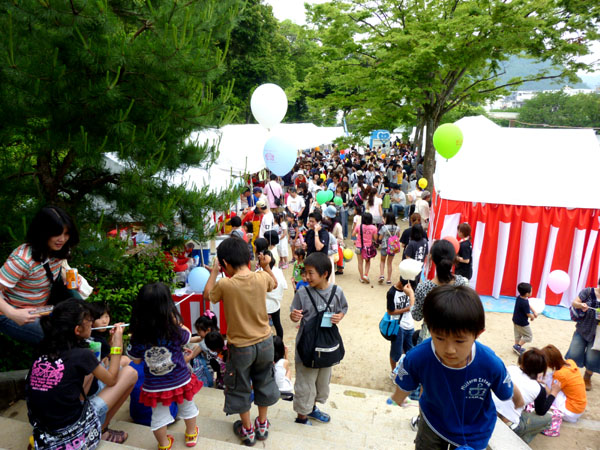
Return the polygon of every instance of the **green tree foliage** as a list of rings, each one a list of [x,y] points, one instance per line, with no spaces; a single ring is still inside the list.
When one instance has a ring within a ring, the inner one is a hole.
[[[562,92],[554,92],[550,93],[540,93],[530,100],[526,101],[523,106],[519,109],[519,122],[523,122],[542,125],[577,127],[587,127],[600,128],[600,94],[578,94],[570,96]]]
[[[197,237],[206,233],[208,210],[218,209],[232,200],[236,192],[214,195],[204,190],[191,190],[168,183],[168,177],[178,169],[212,162],[216,156],[215,149],[195,145],[187,140],[192,131],[229,122],[232,118],[230,103],[233,82],[215,85],[224,72],[229,35],[243,4],[241,0],[144,1],[140,0],[0,0],[0,56],[0,156],[0,207],[6,220],[3,224],[19,230],[22,216],[29,215],[43,203],[63,204],[81,222],[96,221],[104,211],[107,225],[125,219],[174,229],[176,220],[181,220]],[[110,151],[123,162],[118,171],[106,168],[104,155]],[[2,227],[0,240],[6,243],[6,227]]]
[[[315,29],[321,45],[320,62],[307,78],[307,84],[324,95],[318,99],[324,115],[335,109],[349,114],[351,128],[357,125],[365,133],[376,127],[390,128],[401,123],[414,123],[427,129],[424,173],[431,185],[434,166],[433,132],[445,115],[463,103],[480,104],[506,92],[506,88],[518,85],[527,80],[563,77],[576,80],[576,71],[587,67],[575,58],[589,52],[588,46],[598,35],[599,6],[588,2],[565,2],[561,0],[519,0],[508,2],[500,0],[460,0],[435,2],[384,0],[372,1],[334,0],[328,3],[310,6],[309,22]],[[546,67],[526,77],[517,77],[503,83],[498,78],[504,73],[503,64],[513,55],[522,55],[550,63],[561,72],[552,75]]]

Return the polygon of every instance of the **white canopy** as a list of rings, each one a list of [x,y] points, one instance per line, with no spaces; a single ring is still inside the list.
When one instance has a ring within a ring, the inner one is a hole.
[[[463,134],[464,142],[459,152],[451,160],[446,160],[436,153],[436,167],[434,178],[437,191],[441,197],[450,200],[503,204],[600,209],[600,178],[598,174],[600,167],[600,145],[592,129],[555,129],[503,128],[482,116],[463,118],[456,122]]]
[[[271,130],[266,129],[260,125],[255,124],[233,125],[228,125],[218,129],[211,129],[193,133],[189,139],[201,145],[207,141],[217,146],[219,155],[215,165],[221,169],[238,176],[247,173],[255,173],[266,168],[263,157],[263,148],[269,138],[276,135],[284,136],[294,142],[299,150],[311,148],[330,143],[336,138],[344,135],[343,127],[328,127],[320,128],[310,123],[301,123],[299,124],[281,124]]]

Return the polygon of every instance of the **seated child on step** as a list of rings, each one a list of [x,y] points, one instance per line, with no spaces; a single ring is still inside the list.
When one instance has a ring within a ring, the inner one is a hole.
[[[221,334],[217,331],[211,331],[206,335],[204,340],[209,351],[215,356],[210,359],[209,363],[216,376],[216,389],[224,389],[224,378],[226,370],[225,363],[228,359],[228,353],[227,346]]]
[[[273,336],[274,350],[274,372],[275,380],[279,389],[282,399],[290,401],[293,400],[293,387],[291,379],[291,372],[288,357],[288,350],[283,341],[279,336]]]
[[[203,315],[198,318],[194,325],[198,335],[191,338],[189,342],[197,344],[191,353],[185,355],[186,362],[191,362],[192,370],[199,380],[208,387],[213,387],[214,383],[214,374],[209,361],[217,356],[206,346],[205,339],[206,335],[212,331],[219,331],[216,315],[210,310],[206,310]]]

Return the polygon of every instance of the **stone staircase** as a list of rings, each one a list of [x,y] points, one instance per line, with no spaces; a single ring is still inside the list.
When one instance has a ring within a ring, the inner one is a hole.
[[[298,450],[313,449],[413,449],[415,432],[410,429],[410,418],[418,413],[417,401],[403,408],[385,403],[390,393],[374,390],[332,384],[329,401],[321,408],[332,416],[330,424],[315,423],[311,426],[294,423],[295,414],[292,408],[292,402],[280,401],[269,409],[270,431],[267,441],[257,441],[255,448]],[[197,421],[199,429],[198,449],[222,449],[239,448],[240,442],[232,430],[232,425],[240,416],[227,416],[222,412],[224,399],[223,391],[204,387],[194,398],[200,412]],[[19,400],[0,415],[0,448],[15,450],[26,449],[31,430],[28,422],[25,401]],[[111,428],[128,431],[129,436],[125,446],[103,442],[97,447],[102,450],[155,449],[157,445],[150,428],[132,423],[128,413],[127,402],[111,421]],[[489,447],[493,449],[525,449],[529,448],[500,421]],[[167,429],[175,438],[173,450],[185,449],[184,440],[184,423],[179,419]],[[252,408],[252,420],[257,413],[256,406]]]

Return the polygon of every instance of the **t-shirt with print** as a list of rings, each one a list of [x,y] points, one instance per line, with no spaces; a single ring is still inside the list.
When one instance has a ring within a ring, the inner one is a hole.
[[[259,236],[257,237],[264,237],[265,232],[268,231],[272,230],[274,226],[274,216],[273,214],[270,210],[268,213],[264,214],[261,221],[259,231]]]
[[[266,293],[274,289],[275,281],[268,273],[261,271],[241,274],[235,274],[230,278],[223,278],[219,280],[210,292],[210,299],[213,304],[223,300],[225,317],[227,324],[227,337],[228,343],[237,347],[247,347],[263,341],[272,335],[266,308]]]
[[[34,361],[27,382],[27,404],[36,420],[49,429],[54,430],[67,426],[76,422],[82,413],[82,403],[80,399],[85,376],[93,372],[99,363],[93,352],[88,348],[73,348],[59,354],[59,358],[55,360],[50,359],[47,355],[42,355]]]
[[[503,363],[490,348],[476,341],[471,349],[471,360],[464,368],[451,368],[445,365],[438,359],[431,339],[427,339],[407,353],[399,368],[395,382],[404,392],[410,392],[422,385],[423,389],[419,402],[422,417],[435,433],[457,447],[466,444],[475,449],[485,449],[492,434],[496,421],[496,412],[491,395],[493,391],[500,400],[506,400],[512,397],[513,387],[511,379]]]
[[[138,344],[133,343],[129,345],[127,351],[128,355],[135,359],[143,359],[145,363],[144,368],[144,372],[145,378],[142,387],[143,390],[149,392],[160,392],[175,389],[186,385],[191,380],[191,373],[184,359],[182,346],[188,344],[191,337],[190,331],[181,328],[179,334],[176,338],[169,340],[163,340],[156,345]]]
[[[388,241],[388,239],[392,236],[396,235],[398,232],[398,226],[396,225],[383,225],[379,231],[379,235],[382,236],[381,245],[381,249],[387,249]]]
[[[357,248],[363,248],[363,244],[362,239],[364,236],[364,247],[367,248],[373,244],[373,238],[377,236],[377,227],[374,225],[359,225],[355,227],[357,239],[355,244]],[[362,232],[362,238],[361,235],[361,230]]]
[[[47,301],[49,297],[51,288],[50,282],[42,262],[38,262],[33,259],[31,246],[27,244],[22,244],[11,253],[4,264],[0,269],[0,282],[5,288],[3,292],[5,298],[10,305],[18,307],[32,307],[43,306]],[[50,269],[55,280],[58,275],[61,267],[62,260],[52,257],[48,260]]]
[[[405,257],[413,259],[422,262],[424,262],[426,256],[428,252],[428,240],[424,238],[418,241],[411,240],[406,248],[405,253]]]
[[[388,312],[409,307],[410,305],[410,299],[402,290],[398,290],[394,285],[388,291],[386,297],[386,305]],[[403,313],[392,317],[398,319],[396,320],[402,321],[403,316],[407,314],[410,315],[410,310]],[[414,329],[414,325],[411,327],[403,327],[401,322],[402,328],[407,330]],[[410,321],[406,321],[408,326],[412,321],[412,317],[410,317]]]

